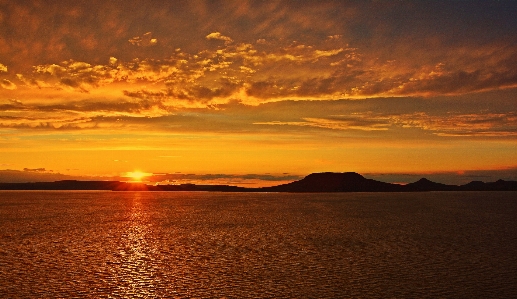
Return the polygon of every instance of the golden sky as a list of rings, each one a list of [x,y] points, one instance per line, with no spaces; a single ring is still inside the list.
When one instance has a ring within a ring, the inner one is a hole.
[[[273,185],[319,171],[353,171],[374,176],[385,174],[385,180],[405,180],[400,175],[440,175],[443,182],[467,173],[473,178],[517,178],[517,4],[512,1],[396,1],[0,1],[0,181],[79,178],[122,178],[129,172],[146,172],[151,182],[227,183],[241,185]]]

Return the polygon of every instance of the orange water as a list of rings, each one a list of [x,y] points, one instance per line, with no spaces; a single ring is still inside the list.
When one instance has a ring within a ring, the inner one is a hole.
[[[26,192],[0,192],[0,298],[307,298],[517,298],[517,192],[470,192],[298,194],[285,194],[161,192]]]

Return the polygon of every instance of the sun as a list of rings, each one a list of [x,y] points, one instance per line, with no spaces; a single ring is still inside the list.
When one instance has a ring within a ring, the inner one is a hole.
[[[150,174],[139,171],[135,171],[131,172],[128,172],[126,173],[126,177],[128,177],[132,179],[134,181],[142,181],[143,178],[149,176]]]

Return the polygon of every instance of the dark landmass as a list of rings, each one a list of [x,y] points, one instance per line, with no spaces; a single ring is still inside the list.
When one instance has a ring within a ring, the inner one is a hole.
[[[119,185],[124,183],[116,181],[87,181],[65,180],[60,181],[50,182],[14,183],[0,183],[0,190],[112,190],[116,189]]]
[[[0,190],[96,190],[100,191],[104,190],[111,191],[217,191],[230,192],[247,191],[247,188],[224,185],[197,185],[193,184],[171,185],[149,185],[141,183],[132,183],[116,181],[90,181],[64,180],[63,181],[49,182],[19,183],[0,183]]]
[[[501,180],[486,183],[479,181],[474,181],[464,185],[449,185],[433,182],[427,179],[423,178],[415,182],[404,185],[387,183],[365,178],[359,174],[351,172],[345,173],[313,173],[301,180],[286,184],[272,187],[261,188],[262,191],[281,192],[409,192],[432,191],[517,191],[517,181],[507,181]]]
[[[313,173],[298,181],[271,187],[249,188],[225,185],[198,185],[192,184],[170,185],[149,185],[141,183],[133,183],[114,181],[85,181],[67,180],[52,182],[14,183],[0,183],[0,190],[99,190],[122,191],[200,191],[233,192],[411,192],[434,191],[517,191],[517,181],[509,181],[499,180],[495,182],[489,182],[473,181],[464,185],[449,185],[433,182],[423,178],[415,182],[404,185],[388,183],[365,178],[359,174],[353,172],[339,173]]]
[[[403,191],[403,186],[401,185],[387,183],[365,178],[359,174],[352,172],[345,173],[314,173],[307,176],[301,180],[277,186],[262,188],[262,190],[272,192],[394,192]]]

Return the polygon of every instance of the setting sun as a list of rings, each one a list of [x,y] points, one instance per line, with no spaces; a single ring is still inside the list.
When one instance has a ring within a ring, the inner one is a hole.
[[[126,177],[130,178],[134,181],[142,181],[143,178],[150,175],[150,174],[139,171],[135,171],[133,172],[128,172],[126,173]]]

